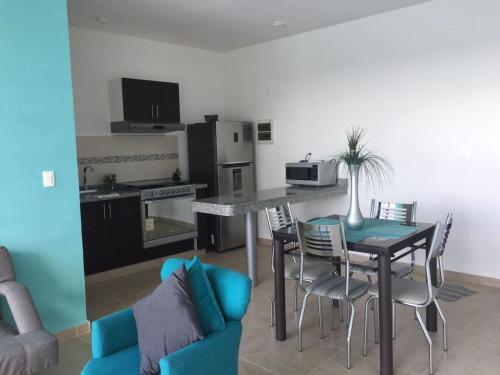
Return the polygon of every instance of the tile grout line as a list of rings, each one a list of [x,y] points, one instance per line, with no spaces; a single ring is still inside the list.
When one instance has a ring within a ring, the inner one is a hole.
[[[280,374],[276,372],[268,369],[264,367],[246,359],[240,355],[239,354],[239,359],[252,365],[253,366],[265,371],[271,374],[278,375]]]

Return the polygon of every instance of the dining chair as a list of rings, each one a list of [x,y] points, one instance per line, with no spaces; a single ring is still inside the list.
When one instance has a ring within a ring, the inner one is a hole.
[[[370,218],[377,219],[400,221],[406,223],[416,223],[416,216],[417,202],[409,203],[377,202],[373,198],[371,202]],[[393,275],[398,278],[403,278],[411,274],[415,268],[415,253],[411,252],[411,260],[409,264],[401,262],[393,262],[391,265],[391,271]],[[366,275],[371,284],[371,277],[377,275],[377,261],[371,257],[368,260],[358,263],[361,267],[354,264],[350,267],[352,271],[358,273],[362,273]]]
[[[348,328],[346,340],[347,350],[347,368],[351,369],[351,339],[355,310],[354,302],[365,294],[372,284],[351,277],[350,267],[349,252],[347,248],[343,223],[331,225],[317,225],[296,220],[296,226],[300,252],[300,274],[299,285],[305,293],[298,325],[298,351],[302,352],[302,326],[306,304],[309,296],[314,295],[318,297],[318,303],[320,331],[321,338],[324,338],[322,315],[322,297],[332,300],[343,301],[347,306],[347,312]],[[332,272],[309,284],[304,284],[304,257],[309,254],[322,257],[340,258],[345,267],[345,277],[337,275]]]
[[[273,231],[281,230],[287,228],[294,228],[295,224],[293,215],[290,204],[287,201],[286,205],[269,208],[265,208],[266,215],[269,227],[272,243],[272,249],[271,268],[274,275],[275,269],[274,261],[275,259],[275,252]],[[294,301],[294,311],[298,311],[299,266],[300,267],[296,254],[289,254],[286,258],[284,271],[285,279],[295,280]],[[323,262],[315,261],[306,259],[304,263],[304,281],[311,282],[331,271],[331,265]],[[273,291],[270,308],[271,312],[271,326],[275,325],[275,294]]]
[[[376,219],[391,220],[407,223],[416,223],[416,218],[417,202],[409,203],[383,202],[378,202],[374,199],[371,200],[370,218]],[[376,259],[371,256],[367,260],[351,265],[352,272],[365,274],[370,283],[372,283],[372,277],[377,275],[377,270],[378,264]],[[415,268],[415,252],[411,252],[410,257],[410,263],[398,262],[391,263],[391,274],[397,278],[412,277],[411,275]],[[395,315],[396,311],[394,303],[393,305],[392,338],[395,339],[396,332],[395,323],[396,320]],[[375,300],[372,308],[376,308]]]
[[[392,300],[396,303],[411,307],[413,307],[419,323],[428,343],[429,349],[429,374],[434,374],[433,365],[432,340],[427,329],[418,308],[424,308],[434,303],[436,307],[443,325],[443,350],[448,351],[447,334],[447,322],[443,312],[438,302],[439,293],[445,282],[445,275],[443,255],[452,225],[453,221],[453,217],[450,212],[447,217],[445,226],[438,222],[435,228],[430,250],[425,263],[426,282],[425,283],[407,279],[401,279],[393,278],[392,283]],[[372,300],[377,300],[379,296],[377,285],[373,285],[368,291],[369,296],[365,305],[364,334],[363,356],[367,356],[367,326],[368,306]],[[440,278],[439,283],[436,287],[432,285],[431,270],[431,262],[435,260],[439,269],[439,274]],[[376,314],[375,309],[372,313]]]

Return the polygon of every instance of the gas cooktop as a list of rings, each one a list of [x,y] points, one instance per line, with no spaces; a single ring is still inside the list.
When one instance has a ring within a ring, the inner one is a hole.
[[[186,183],[188,182],[176,181],[167,178],[163,179],[146,180],[121,183],[122,186],[141,190],[141,200],[152,199],[162,199],[195,194],[196,189],[194,185]]]

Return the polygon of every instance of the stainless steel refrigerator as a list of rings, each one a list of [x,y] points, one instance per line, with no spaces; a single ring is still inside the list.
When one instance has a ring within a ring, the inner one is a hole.
[[[254,161],[254,146],[252,128],[252,122],[230,122],[219,121],[211,123],[200,123],[187,125],[187,134],[190,181],[194,183],[208,183],[207,196],[212,197],[222,195],[231,195],[237,198],[246,192],[252,192],[255,188]],[[209,250],[223,251],[245,245],[245,224],[243,215],[231,217],[226,217],[211,215],[206,215],[208,236],[207,241]]]

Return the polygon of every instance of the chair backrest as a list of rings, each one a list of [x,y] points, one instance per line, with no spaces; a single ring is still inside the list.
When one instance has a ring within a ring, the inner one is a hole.
[[[237,320],[241,320],[245,314],[249,305],[251,296],[251,281],[247,276],[235,271],[209,264],[202,263],[202,267],[211,285],[220,308],[226,321]],[[171,274],[181,267],[183,262],[187,267],[191,261],[187,259],[172,258],[165,261],[162,267],[160,275],[161,280],[168,278]]]
[[[431,274],[431,261],[436,260],[440,275],[440,280],[437,288],[440,289],[443,287],[445,279],[445,274],[443,256],[446,245],[453,222],[453,217],[450,212],[447,216],[446,221],[444,225],[439,222],[436,225],[430,249],[425,265],[427,284],[429,296],[429,302],[435,298],[435,294],[432,287]]]
[[[293,226],[294,224],[294,219],[289,202],[286,205],[269,208],[265,208],[266,215],[269,227],[271,238],[273,238],[273,232],[278,230]]]
[[[296,220],[297,235],[298,239],[301,259],[300,264],[300,277],[299,279],[300,285],[303,285],[303,271],[304,255],[308,254],[325,257],[340,257],[341,261],[345,262],[346,268],[345,274],[346,276],[346,291],[350,290],[349,289],[350,267],[349,252],[348,252],[343,223],[331,225],[317,225]]]
[[[412,223],[416,221],[416,214],[417,202],[409,203],[381,202],[376,203],[375,199],[372,199],[371,204],[371,212],[370,217],[373,218],[389,220],[402,221],[409,223],[412,222]]]

